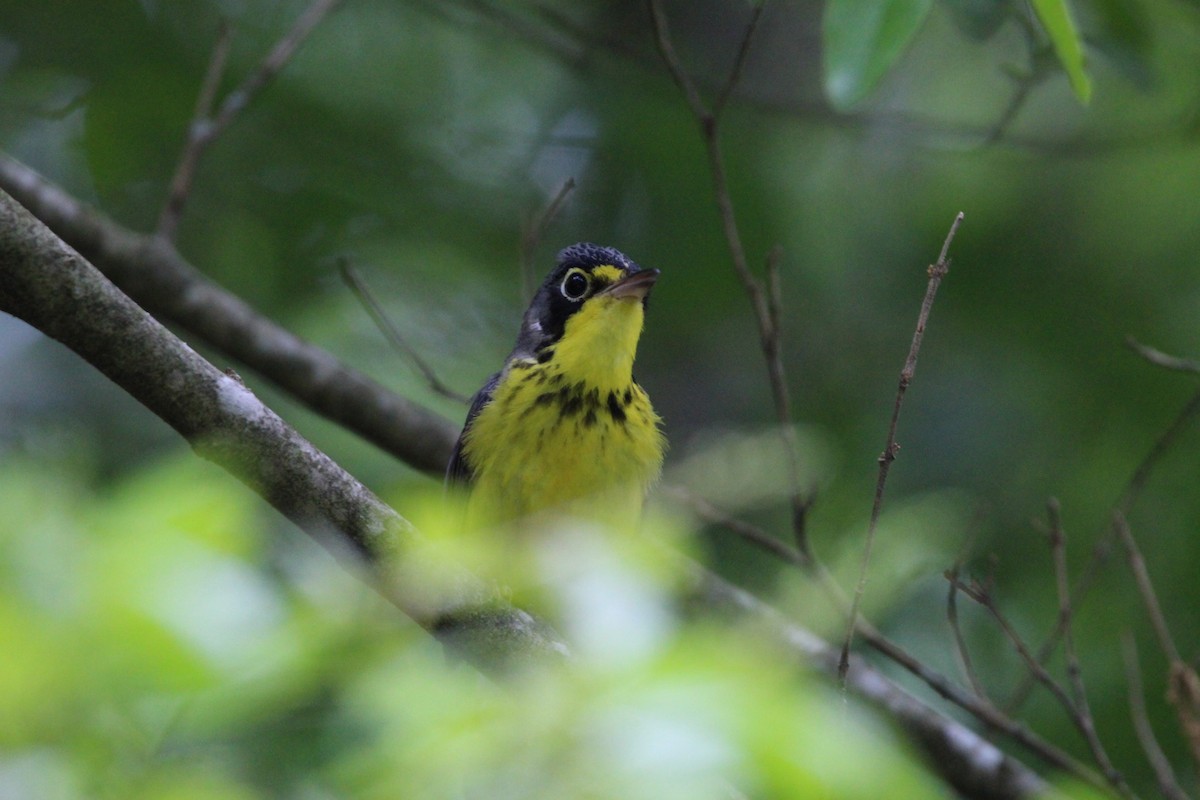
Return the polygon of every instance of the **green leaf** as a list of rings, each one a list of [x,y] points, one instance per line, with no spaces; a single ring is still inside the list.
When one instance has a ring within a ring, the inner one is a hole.
[[[1049,36],[1059,60],[1067,74],[1073,91],[1082,104],[1087,104],[1090,100],[1092,88],[1090,79],[1084,67],[1084,55],[1078,31],[1067,7],[1065,0],[1033,0],[1033,7],[1038,17]]]
[[[875,86],[909,44],[930,11],[933,0],[828,0],[823,20],[825,92],[836,109],[845,110],[863,99]]]

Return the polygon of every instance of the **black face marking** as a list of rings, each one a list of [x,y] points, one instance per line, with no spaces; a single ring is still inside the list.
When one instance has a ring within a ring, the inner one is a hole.
[[[640,267],[617,249],[581,242],[559,252],[557,266],[551,271],[533,299],[525,315],[514,353],[529,357],[536,356],[538,362],[544,364],[553,357],[552,347],[562,336],[567,320],[584,305],[599,285],[591,276],[599,266],[613,266],[625,274],[641,271]]]
[[[627,406],[631,403],[632,399],[632,393],[630,388],[626,388],[623,395],[623,405]]]

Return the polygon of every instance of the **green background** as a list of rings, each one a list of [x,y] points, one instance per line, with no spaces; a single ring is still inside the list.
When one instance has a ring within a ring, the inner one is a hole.
[[[807,483],[819,489],[809,524],[816,552],[851,586],[867,525],[879,456],[927,275],[956,212],[966,213],[906,400],[866,606],[871,619],[936,668],[959,675],[945,612],[945,570],[962,556],[1029,642],[1039,643],[1057,615],[1053,568],[1043,532],[1047,497],[1061,500],[1071,573],[1078,576],[1134,468],[1194,391],[1194,378],[1153,368],[1125,348],[1127,334],[1176,355],[1196,355],[1200,281],[1200,4],[1106,0],[1071,3],[1086,51],[1092,100],[1082,105],[1023,3],[935,2],[875,82],[831,105],[823,84],[822,3],[782,2],[769,5],[721,131],[738,223],[754,270],[780,245],[786,365]],[[449,384],[469,394],[504,360],[523,307],[520,231],[570,176],[579,184],[535,250],[540,274],[560,247],[584,239],[617,246],[641,264],[661,269],[637,366],[672,442],[664,483],[685,486],[787,539],[782,462],[755,326],[720,230],[699,130],[657,57],[641,3],[349,2],[326,19],[277,78],[205,154],[178,235],[179,250],[203,272],[282,324],[401,393],[459,421],[464,407],[436,396],[386,343],[337,276],[337,258],[351,258],[405,336]],[[110,581],[116,565],[146,560],[148,574],[163,570],[141,539],[117,545],[149,518],[231,555],[284,619],[321,618],[295,635],[310,649],[301,713],[265,693],[263,719],[228,723],[267,752],[224,777],[247,793],[280,791],[305,765],[334,763],[368,735],[355,728],[330,732],[319,690],[395,633],[388,613],[326,575],[355,610],[342,618],[296,584],[296,562],[326,564],[297,533],[212,468],[189,464],[184,442],[69,353],[7,317],[0,320],[0,454],[7,523],[0,619],[23,620],[50,595],[64,603],[62,641],[43,651],[9,630],[33,671],[125,636],[172,637],[117,612],[84,623],[68,598],[82,580]],[[222,18],[235,29],[223,91],[234,88],[303,9],[304,3],[80,0],[36,3],[0,1],[0,147],[134,230],[153,230]],[[1151,710],[1168,753],[1181,766],[1186,752],[1162,697],[1163,670],[1126,567],[1114,556],[1076,618],[1076,638],[1102,737],[1140,789],[1153,785],[1128,721],[1119,636],[1130,629],[1141,643]],[[1196,657],[1199,502],[1193,425],[1159,466],[1129,518],[1186,659]],[[229,360],[192,341],[221,367],[232,366],[284,417],[403,512],[433,483],[303,409]],[[806,579],[719,530],[698,532],[694,549],[719,569],[836,638],[837,627]],[[751,10],[741,3],[709,1],[668,5],[680,57],[707,92],[723,84]],[[966,604],[963,627],[985,686],[1002,699],[1024,670],[987,614]],[[1021,713],[1044,736],[1085,760],[1087,751],[1057,705],[1041,693]],[[194,675],[184,655],[154,673],[174,691],[208,690],[230,675]],[[231,613],[200,626],[211,638],[228,629],[273,652]],[[108,691],[130,673],[115,666],[95,679]],[[322,666],[324,635],[337,642],[334,666]],[[319,749],[288,713],[323,731]]]

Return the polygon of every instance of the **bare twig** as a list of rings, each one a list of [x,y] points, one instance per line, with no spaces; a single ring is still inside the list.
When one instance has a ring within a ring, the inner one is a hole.
[[[1041,797],[1040,780],[1028,781],[1032,774],[965,726],[942,726],[940,717],[931,717],[928,709],[903,691],[892,691],[896,686],[861,659],[854,657],[845,682],[849,690],[884,705],[930,756],[940,773],[965,797]],[[838,650],[787,619],[776,609],[765,604],[754,596],[693,564],[687,567],[694,580],[694,588],[710,606],[726,609],[741,609],[766,630],[817,662],[825,673],[833,675],[837,668]],[[1048,743],[1035,750],[1047,763],[1097,787],[1103,787],[1102,780],[1086,767]],[[1000,730],[1014,733],[1014,740],[1040,742],[1036,736],[1019,724],[1011,723]],[[977,751],[981,757],[963,756]],[[1003,763],[991,760],[996,756],[1003,758]]]
[[[806,532],[806,520],[809,503],[800,487],[801,465],[798,438],[792,425],[789,391],[781,354],[780,330],[773,320],[769,291],[752,272],[736,221],[719,134],[721,116],[742,73],[750,46],[766,3],[757,4],[743,38],[736,58],[725,84],[712,108],[706,105],[695,83],[683,67],[673,45],[661,0],[647,0],[659,53],[673,80],[680,89],[699,128],[705,146],[718,214],[734,270],[752,306],[766,363],[773,400],[787,456],[793,529],[798,549],[810,566],[814,563]],[[778,258],[777,254],[768,258],[768,273],[775,268]],[[778,289],[777,275],[773,282]]]
[[[947,575],[948,590],[947,595],[947,617],[954,638],[956,651],[963,671],[974,693],[982,700],[990,703],[987,693],[974,668],[970,653],[959,623],[957,605],[958,585],[962,562],[961,558],[952,566]]]
[[[228,52],[230,35],[228,27],[223,26],[218,36],[203,87],[198,98],[195,116],[189,128],[188,137],[171,183],[167,199],[158,220],[158,233],[168,240],[173,238],[189,195],[198,163],[204,152],[287,64],[297,49],[326,15],[341,0],[314,0],[298,18],[288,33],[278,40],[269,53],[238,87],[225,96],[214,117],[211,112]]]
[[[943,675],[924,664],[876,629],[863,615],[858,618],[858,635],[873,649],[917,678],[942,698],[968,712],[987,728],[1011,739],[1052,767],[1069,773],[1096,787],[1105,787],[1103,778],[995,707],[977,685],[975,697],[966,693]],[[800,566],[806,563],[801,554],[764,530],[720,510],[703,498],[682,487],[667,487],[660,491],[686,505],[702,520],[730,531],[749,543],[791,564]],[[831,604],[845,617],[847,613],[848,599],[826,570],[817,563],[816,571],[819,584],[825,591]]]
[[[237,381],[221,373],[165,330],[4,194],[0,192],[0,311],[13,313],[71,347],[191,441],[201,454],[223,465],[338,555],[362,554],[372,566],[373,586],[467,659],[487,671],[502,671],[507,663],[563,658],[562,642],[534,618],[494,595],[496,591],[450,563],[436,562],[407,523],[287,426]],[[1034,772],[960,724],[913,697],[870,666],[856,659],[847,682],[851,690],[891,714],[929,754],[942,773],[964,796],[1020,799],[1044,796],[1046,785]],[[832,674],[836,651],[813,634],[783,619],[778,612],[682,557],[676,556],[698,599],[710,607],[748,619],[796,657]],[[432,573],[448,579],[430,582]]]
[[[897,392],[884,449],[878,459],[879,468],[874,498],[860,568],[860,572],[853,597],[850,614],[850,623],[847,628],[842,651],[842,663],[847,664],[853,640],[858,611],[866,585],[877,524],[881,514],[888,472],[899,448],[896,438],[896,431],[905,393],[913,377],[924,333],[936,294],[942,280],[949,271],[948,255],[950,246],[964,217],[963,212],[959,212],[952,223],[936,263],[929,266],[928,273],[929,279],[907,358],[900,374]]]
[[[1193,761],[1200,764],[1200,677],[1193,666],[1181,661],[1171,665],[1168,677],[1168,700],[1175,709],[1178,717],[1182,733],[1189,746]]]
[[[717,94],[712,107],[713,117],[720,118],[728,102],[741,79],[751,49],[751,45],[767,4],[765,0],[756,4],[751,13],[751,18],[744,31],[735,60],[723,86]]]
[[[537,274],[535,266],[535,251],[550,224],[558,214],[565,203],[569,194],[575,188],[576,183],[573,177],[568,177],[563,183],[550,202],[541,212],[531,219],[527,219],[522,226],[520,262],[522,281],[523,301],[527,303],[531,300],[537,288]]]
[[[745,541],[789,564],[803,566],[807,561],[799,551],[783,542],[763,529],[737,518],[718,508],[706,499],[682,486],[660,486],[656,492],[673,498],[686,506],[703,521],[723,528],[733,533]]]
[[[255,71],[248,76],[241,85],[225,97],[207,136],[209,142],[221,134],[234,120],[277,75],[288,62],[299,47],[328,13],[336,7],[341,0],[314,0],[299,17],[293,26],[274,46]]]
[[[1168,370],[1196,374],[1200,374],[1200,361],[1193,359],[1188,359],[1170,355],[1152,347],[1140,343],[1130,335],[1126,340],[1126,345],[1137,354],[1150,363]]]
[[[396,394],[317,347],[267,319],[237,297],[206,278],[161,237],[138,235],[69,195],[20,162],[0,152],[0,188],[5,189],[63,239],[104,272],[105,276],[151,313],[171,321],[258,372],[316,412],[344,426],[417,469],[439,476],[443,475],[460,428],[439,415]]]
[[[562,659],[567,650],[547,626],[504,600],[493,586],[426,548],[410,524],[285,422],[239,381],[223,373],[175,336],[9,196],[0,191],[0,311],[11,314],[66,345],[186,439],[198,455],[224,468],[358,573],[366,572],[365,578],[402,611],[481,668],[496,674],[515,661]]]
[[[1114,526],[1122,543],[1141,598],[1161,650],[1169,662],[1168,687],[1168,699],[1175,711],[1183,736],[1188,743],[1195,761],[1200,764],[1200,678],[1192,667],[1182,657],[1171,634],[1140,549],[1123,515],[1118,512],[1114,514]]]
[[[1064,631],[1063,637],[1068,679],[1071,689],[1074,709],[1078,719],[1076,724],[1084,735],[1095,759],[1107,775],[1118,777],[1113,786],[1126,795],[1130,794],[1129,788],[1111,762],[1100,740],[1088,700],[1081,667],[1073,637],[1072,612],[1068,570],[1066,560],[1066,536],[1061,517],[1061,507],[1057,499],[1051,498],[1046,505],[1050,529],[1049,536],[1056,579],[1056,586],[1059,604],[1059,623]]]
[[[1200,412],[1200,391],[1197,391],[1187,402],[1171,423],[1155,442],[1134,470],[1114,505],[1114,513],[1127,515],[1140,497],[1153,471]],[[1072,603],[1077,609],[1089,593],[1109,557],[1113,539],[1119,537],[1114,521],[1094,544],[1089,560],[1072,591]],[[1034,685],[1033,675],[1027,673],[1026,677],[1019,683],[1004,706],[1011,713],[1022,705]],[[1054,652],[1064,632],[1063,626],[1057,622],[1038,650],[1038,660],[1044,665]]]
[[[1182,661],[1181,655],[1173,639],[1161,608],[1142,554],[1123,514],[1115,512],[1113,516],[1113,525],[1124,547],[1130,569],[1134,576],[1139,593],[1149,617],[1161,650],[1170,662]]]
[[[958,581],[959,590],[987,610],[996,621],[1028,669],[1062,706],[1070,719],[1083,737],[1109,785],[1124,797],[1130,798],[1134,796],[1123,776],[1113,765],[1097,735],[1090,714],[1085,713],[1072,699],[1068,692],[1045,668],[1036,658],[1015,628],[995,603],[991,595],[980,586]]]
[[[203,83],[197,99],[184,148],[171,181],[166,202],[160,213],[156,231],[166,239],[173,240],[193,181],[196,167],[204,146],[199,143],[205,129],[211,124],[210,119],[231,46],[233,29],[226,20],[222,20]]]
[[[1125,664],[1129,698],[1130,713],[1138,740],[1153,770],[1160,790],[1168,800],[1192,800],[1178,783],[1172,767],[1158,741],[1146,709],[1144,690],[1135,640],[1129,630],[1122,633],[1122,651]]]
[[[470,398],[454,390],[442,382],[433,369],[414,348],[410,346],[380,305],[359,274],[346,258],[339,258],[338,263],[339,271],[348,287],[354,292],[377,326],[393,346],[410,361],[412,365],[422,376],[431,390],[444,397],[464,404],[469,402]]]

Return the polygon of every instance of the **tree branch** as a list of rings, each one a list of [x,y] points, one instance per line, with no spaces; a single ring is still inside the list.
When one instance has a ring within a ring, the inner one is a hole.
[[[413,367],[421,376],[431,390],[445,398],[464,404],[470,404],[470,397],[456,391],[444,383],[430,364],[408,343],[372,293],[367,285],[347,258],[339,258],[338,265],[344,283],[350,288],[389,343],[403,356],[408,359]]]
[[[167,200],[159,217],[158,232],[165,240],[173,239],[191,188],[197,166],[204,152],[285,66],[297,49],[327,14],[341,0],[313,0],[289,30],[238,87],[225,96],[215,116],[210,115],[229,48],[230,34],[228,26],[222,26],[196,107],[186,142],[170,186]]]
[[[497,673],[515,660],[563,656],[565,648],[545,626],[499,597],[493,588],[461,569],[435,560],[406,521],[259,401],[236,376],[223,373],[168,331],[8,195],[0,191],[0,310],[19,318],[73,350],[183,436],[200,456],[223,467],[339,558],[369,568],[373,584],[408,616],[465,654],[481,669]],[[414,578],[433,574],[443,577],[435,591],[428,581]]]
[[[856,656],[851,656],[844,683],[848,690],[887,710],[918,744],[941,775],[963,796],[974,798],[1025,798],[1044,797],[1048,787],[1037,775],[968,728],[942,715],[897,686]],[[712,607],[734,610],[753,619],[776,639],[787,644],[790,649],[801,653],[830,677],[838,675],[840,650],[786,619],[783,615],[750,594],[693,564],[691,574],[694,592]]]
[[[496,596],[495,590],[454,565],[433,559],[409,524],[259,402],[237,379],[219,371],[171,334],[5,193],[0,192],[0,307],[70,347],[184,436],[200,455],[223,466],[336,555],[356,566],[368,565],[375,586],[409,616],[483,670],[501,675],[512,662],[563,658],[567,648],[545,625]],[[942,774],[969,797],[1030,798],[1046,789],[1039,776],[965,727],[920,702],[866,664],[854,658],[846,680],[850,690],[890,713],[923,745]],[[777,611],[686,560],[681,565],[691,577],[692,595],[707,606],[762,625],[789,651],[832,676],[837,653],[815,635],[785,620]],[[431,572],[445,577],[432,586],[426,577]]]
[[[860,604],[865,590],[877,524],[881,514],[888,473],[899,449],[895,436],[905,393],[913,377],[925,329],[940,283],[949,270],[948,252],[951,244],[964,217],[963,212],[959,212],[952,223],[936,262],[928,267],[929,280],[907,357],[900,374],[897,391],[884,449],[878,459],[879,468],[874,498],[860,566],[860,573],[853,597],[842,652],[843,670],[848,661],[849,652],[852,645]]]
[[[342,364],[329,353],[297,337],[254,311],[248,304],[204,277],[164,239],[133,233],[97,211],[76,200],[15,159],[0,152],[0,188],[8,192],[142,306],[159,317],[177,323],[226,354],[248,366],[315,411],[348,428],[417,469],[439,476],[444,472],[458,434],[457,426],[436,414],[393,393],[366,376]]]
[[[800,488],[801,463],[798,438],[792,423],[789,391],[781,354],[780,330],[771,308],[779,305],[778,253],[773,251],[767,260],[767,286],[751,272],[734,211],[719,134],[721,116],[742,74],[752,40],[765,6],[765,0],[755,8],[745,31],[734,63],[712,109],[706,105],[695,82],[684,68],[675,50],[661,0],[647,0],[657,49],[670,75],[682,93],[697,124],[706,150],[715,203],[734,271],[750,302],[757,325],[761,349],[764,354],[773,401],[787,457],[793,532],[798,551],[804,556],[807,566],[815,566],[815,560],[808,541],[806,523],[810,503]]]
[[[1190,798],[1178,783],[1170,762],[1159,744],[1146,710],[1144,692],[1136,645],[1132,635],[1127,630],[1122,636],[1122,651],[1125,664],[1128,687],[1130,712],[1138,740],[1154,772],[1160,790],[1168,800],[1190,800]]]

